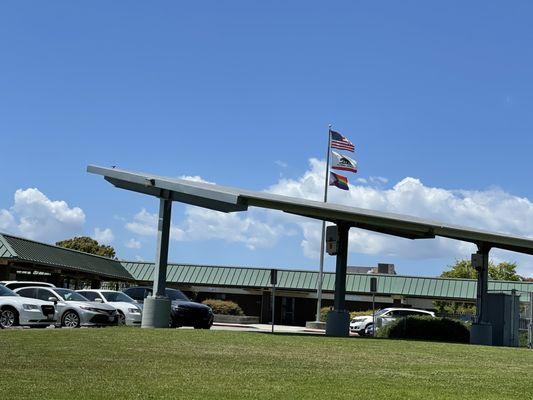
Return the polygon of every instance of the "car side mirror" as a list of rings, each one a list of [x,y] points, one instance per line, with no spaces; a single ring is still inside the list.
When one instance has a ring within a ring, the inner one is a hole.
[[[94,301],[98,303],[103,303],[103,300],[100,298],[95,298],[95,300]]]
[[[57,297],[52,296],[48,298],[48,301],[53,302],[55,304],[57,304],[58,300]]]

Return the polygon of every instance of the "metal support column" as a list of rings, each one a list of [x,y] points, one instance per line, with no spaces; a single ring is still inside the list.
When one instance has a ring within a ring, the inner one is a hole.
[[[489,253],[490,249],[488,246],[480,244],[478,247],[478,252],[472,257],[476,259],[473,265],[477,272],[477,285],[476,308],[476,322],[481,323],[486,322],[486,297],[488,293],[488,271]]]
[[[345,309],[346,281],[349,231],[350,226],[344,223],[337,224],[338,232],[338,246],[336,262],[334,305],[334,310],[328,313],[326,327],[326,335],[331,336],[349,336],[349,314]]]
[[[168,259],[168,251],[170,236],[171,216],[172,200],[161,198],[160,203],[158,224],[157,245],[157,250],[155,262],[154,281],[153,291],[155,296],[160,297],[165,297],[166,279]]]
[[[476,307],[476,317],[471,329],[471,333],[470,342],[473,344],[479,344],[492,345],[493,341],[492,334],[492,326],[487,319],[487,313],[488,277],[488,269],[490,246],[484,243],[478,243],[478,252],[472,255],[472,266],[477,270],[477,284]]]
[[[145,299],[141,326],[144,328],[160,328],[169,327],[170,313],[170,301],[165,293],[168,258],[168,252],[170,236],[171,216],[172,201],[169,198],[169,193],[166,191],[162,191],[160,201],[157,241],[157,249],[154,273],[153,286],[153,295]]]

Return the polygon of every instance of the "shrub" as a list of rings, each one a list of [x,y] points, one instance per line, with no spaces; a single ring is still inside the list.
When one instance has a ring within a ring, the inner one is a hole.
[[[212,308],[214,314],[229,315],[244,315],[243,311],[237,303],[230,301],[211,299],[206,299],[201,303],[207,305]]]
[[[465,343],[469,343],[470,333],[466,325],[459,321],[453,320],[446,318],[439,318],[412,316],[399,319],[388,324],[377,331],[377,336],[380,337],[402,339],[413,339]]]
[[[333,307],[322,307],[320,311],[320,321],[322,322],[326,322],[329,311],[333,309]]]
[[[354,311],[350,312],[350,319],[351,319],[358,316],[368,316],[373,314],[372,310],[367,310],[365,311]],[[320,321],[325,322],[326,322],[328,312],[333,308],[329,307],[322,307],[320,313]]]
[[[372,310],[367,310],[363,311],[354,311],[350,312],[350,319],[361,316],[372,316],[373,312]],[[378,311],[378,309],[375,310]]]

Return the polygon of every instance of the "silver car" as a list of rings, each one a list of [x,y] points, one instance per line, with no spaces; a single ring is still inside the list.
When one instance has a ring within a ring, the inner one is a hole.
[[[116,308],[109,305],[96,302],[92,302],[78,293],[72,290],[63,288],[39,287],[25,287],[14,290],[18,295],[31,298],[39,299],[54,300],[57,314],[56,315],[58,324],[64,327],[71,328],[76,328],[82,326],[91,326],[114,325],[118,324],[118,314]]]
[[[133,299],[124,293],[118,291],[108,290],[86,289],[82,290],[78,290],[77,292],[92,301],[108,304],[116,308],[119,314],[118,324],[121,325],[136,326],[140,326],[142,313],[141,305],[139,304]]]

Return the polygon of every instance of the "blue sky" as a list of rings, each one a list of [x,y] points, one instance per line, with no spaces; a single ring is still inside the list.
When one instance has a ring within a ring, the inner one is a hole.
[[[263,2],[238,1],[174,2],[87,2],[5,2],[0,5],[0,136],[3,148],[0,200],[0,229],[51,242],[70,234],[94,235],[97,227],[124,258],[154,260],[155,239],[151,234],[150,216],[157,211],[157,200],[118,190],[84,170],[89,162],[172,176],[199,176],[210,182],[312,197],[318,195],[319,167],[309,159],[324,159],[328,123],[354,141],[360,172],[348,179],[357,187],[348,194],[336,192],[333,201],[412,214],[528,236],[533,236],[533,170],[530,159],[533,142],[533,47],[532,3],[528,2],[417,2],[413,1]],[[177,232],[171,248],[171,261],[316,268],[317,260],[313,256],[315,227],[277,215],[255,212],[228,220],[175,205],[173,220]],[[407,244],[408,252],[399,249],[404,245],[371,236],[359,236],[348,261],[353,265],[374,264],[379,261],[395,262],[401,274],[435,275],[458,256],[469,256],[470,249],[452,244]],[[501,252],[497,259],[517,259],[524,274],[533,274],[533,259]],[[217,226],[224,235],[207,234],[192,226],[195,220],[200,227]]]

